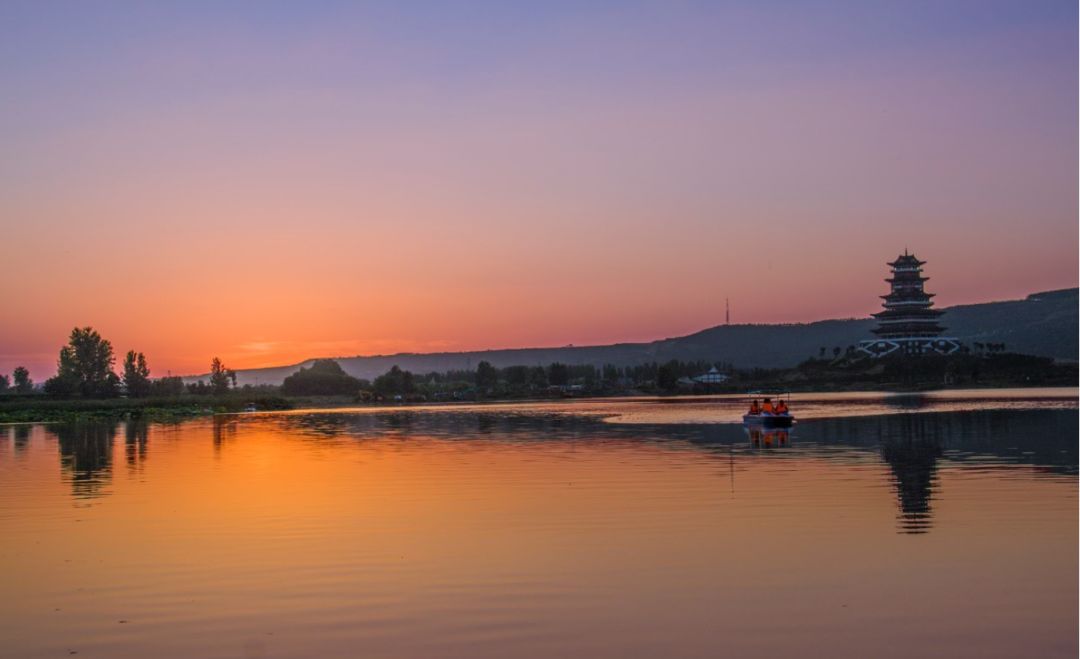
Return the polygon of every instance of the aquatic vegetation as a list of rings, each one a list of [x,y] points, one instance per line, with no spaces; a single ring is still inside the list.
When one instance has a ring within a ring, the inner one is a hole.
[[[142,418],[148,420],[166,422],[198,416],[242,411],[252,406],[258,410],[275,410],[290,409],[295,405],[287,399],[277,396],[246,396],[238,394],[221,397],[201,396],[184,396],[172,398],[123,399],[82,399],[56,400],[38,396],[13,398],[0,401],[0,423],[47,422],[60,422],[94,419]]]

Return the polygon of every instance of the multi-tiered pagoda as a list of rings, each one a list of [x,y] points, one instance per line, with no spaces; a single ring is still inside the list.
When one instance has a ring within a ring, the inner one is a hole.
[[[924,291],[924,284],[929,278],[922,276],[922,267],[925,263],[906,251],[889,265],[892,270],[892,277],[885,280],[891,287],[890,294],[882,296],[884,310],[873,315],[878,321],[878,327],[873,331],[879,338],[861,341],[860,350],[878,357],[898,352],[905,354],[949,354],[961,348],[956,339],[940,336],[944,329],[939,323],[939,318],[944,312],[932,308],[934,294]]]

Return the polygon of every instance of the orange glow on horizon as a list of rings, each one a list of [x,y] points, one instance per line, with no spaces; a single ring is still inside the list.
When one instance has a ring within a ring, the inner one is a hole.
[[[132,348],[146,353],[154,375],[204,373],[214,355],[236,368],[281,365],[319,356],[639,342],[683,335],[724,322],[724,298],[730,298],[734,323],[803,322],[836,317],[863,317],[876,310],[888,261],[907,246],[924,259],[939,306],[1004,299],[1077,285],[1075,22],[1048,16],[976,26],[946,6],[905,7],[911,26],[951,25],[963,38],[895,29],[895,9],[859,7],[848,24],[807,9],[659,7],[631,12],[506,8],[505,34],[450,13],[436,32],[418,15],[345,10],[251,23],[248,12],[218,8],[214,21],[183,6],[103,21],[107,8],[78,8],[99,29],[64,32],[80,20],[13,10],[9,48],[15,65],[0,72],[10,103],[0,109],[0,137],[8,150],[0,172],[0,238],[6,275],[0,278],[0,374],[24,363],[38,382],[54,372],[57,352],[73,326],[93,325],[122,353]],[[552,41],[549,20],[578,27]]]

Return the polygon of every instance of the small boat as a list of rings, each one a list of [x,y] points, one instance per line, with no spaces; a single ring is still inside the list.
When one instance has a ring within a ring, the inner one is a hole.
[[[766,411],[749,412],[743,415],[744,425],[766,428],[789,428],[793,425],[795,418],[789,410],[790,393],[785,391],[766,392],[756,391],[748,395],[753,408],[759,398],[768,401],[773,398],[783,402],[785,410],[779,413]]]

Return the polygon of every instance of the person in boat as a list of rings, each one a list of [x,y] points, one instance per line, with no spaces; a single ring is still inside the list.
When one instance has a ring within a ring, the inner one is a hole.
[[[777,403],[775,407],[775,413],[779,415],[782,414],[787,415],[789,412],[786,402],[781,398]]]
[[[751,404],[749,414],[756,415],[760,414],[761,410],[758,403],[757,399],[754,399]]]
[[[774,407],[771,401],[771,398],[765,398],[762,407],[762,412],[772,414],[775,412]]]

